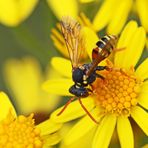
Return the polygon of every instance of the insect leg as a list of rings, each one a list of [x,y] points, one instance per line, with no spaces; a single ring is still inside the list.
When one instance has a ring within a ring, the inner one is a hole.
[[[116,52],[121,51],[126,49],[126,47],[121,47],[123,48],[114,48],[114,50],[112,51]]]
[[[94,91],[92,89],[88,88],[87,89],[88,91],[92,93]]]
[[[99,71],[103,70],[112,71],[113,68],[111,67],[113,67],[109,61],[107,61],[107,64],[110,63],[108,64],[112,66],[97,66],[96,68],[96,72],[98,70]]]
[[[68,101],[64,106],[61,111],[57,114],[57,116],[61,115],[68,106],[75,98],[76,97],[73,97],[69,100]]]
[[[103,70],[108,69],[108,66],[97,66],[96,69],[96,71],[100,71]]]
[[[95,73],[96,77],[101,78],[103,81],[105,79],[102,75]]]
[[[83,104],[80,97],[79,99],[78,97],[79,102],[81,106],[87,114],[95,123],[99,124],[99,122],[95,120],[95,119],[89,112]]]

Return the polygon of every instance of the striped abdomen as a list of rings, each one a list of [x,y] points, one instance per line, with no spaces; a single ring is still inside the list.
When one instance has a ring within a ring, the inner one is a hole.
[[[113,35],[107,35],[103,37],[96,43],[97,46],[94,50],[93,48],[92,57],[93,60],[97,58],[101,58],[99,59],[102,60],[109,56],[111,52],[112,52],[116,45],[117,41],[117,37]]]

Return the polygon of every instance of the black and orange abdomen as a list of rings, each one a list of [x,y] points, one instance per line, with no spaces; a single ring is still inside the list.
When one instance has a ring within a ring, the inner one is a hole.
[[[103,37],[96,43],[97,47],[93,49],[92,54],[92,60],[94,60],[99,59],[97,60],[99,64],[99,60],[101,62],[102,60],[108,57],[115,47],[116,46],[117,38],[116,36],[112,35],[107,35]]]

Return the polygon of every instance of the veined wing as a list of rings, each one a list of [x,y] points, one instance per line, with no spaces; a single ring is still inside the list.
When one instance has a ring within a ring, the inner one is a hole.
[[[82,37],[81,31],[81,27],[79,23],[71,18],[69,17],[63,17],[63,19],[61,21],[61,29],[65,42],[69,55],[71,62],[73,68],[74,68],[78,67],[80,58],[84,52],[85,48],[84,43],[84,39]]]

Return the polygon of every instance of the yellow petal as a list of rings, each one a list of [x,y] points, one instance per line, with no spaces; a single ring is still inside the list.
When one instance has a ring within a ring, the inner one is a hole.
[[[135,22],[131,21],[132,22],[129,22],[123,31],[123,33],[122,33],[118,43],[117,48],[124,48],[125,46],[125,50],[124,50],[120,52],[116,53],[115,58],[115,64],[120,67],[122,67],[128,69],[132,66],[135,66],[137,63],[142,53],[145,43],[146,39],[146,35],[144,29],[141,27],[137,28],[137,24]],[[128,60],[131,59],[133,60]]]
[[[115,8],[116,10],[116,4],[120,1],[114,0],[105,0],[99,10],[96,14],[96,16],[94,18],[93,23],[95,30],[99,31],[100,30],[106,26],[112,18],[112,17],[114,13]]]
[[[109,145],[111,138],[113,134],[116,123],[116,116],[114,115],[106,115],[100,124],[97,130],[93,141],[93,145],[92,148],[99,148],[97,147],[103,148],[107,148]]]
[[[136,75],[143,80],[148,78],[148,58],[147,58],[142,62],[143,63],[139,65],[136,71]]]
[[[8,97],[4,92],[0,92],[0,121],[1,121],[6,118],[10,110],[11,112],[14,116],[15,118],[17,116],[14,108]]]
[[[148,23],[147,19],[148,13],[148,1],[146,0],[136,0],[136,4],[138,13],[142,24],[143,26],[146,30],[148,33]]]
[[[15,2],[11,0],[2,1],[2,0],[0,2],[0,22],[6,25],[15,26],[19,24],[20,16],[19,16],[17,7]]]
[[[61,132],[56,132],[50,135],[47,135],[42,137],[44,141],[44,145],[43,148],[50,148],[48,147],[56,144],[59,143],[62,137],[60,133]]]
[[[128,52],[123,62],[123,64],[124,62],[123,67],[127,67],[128,68],[132,66],[135,66],[140,58],[144,49],[144,48],[146,41],[146,33],[143,27],[139,27],[136,31],[132,39],[130,44],[127,46],[127,50]],[[131,59],[133,60],[128,60]]]
[[[114,34],[119,34],[124,25],[125,24],[129,13],[132,5],[133,4],[132,2],[134,1],[130,0],[121,0],[121,1],[117,3],[118,7],[116,7],[116,11],[115,12],[116,14],[112,16],[112,19],[111,19],[107,28],[107,30],[108,34],[112,34],[116,35]]]
[[[137,28],[137,23],[134,21],[130,21],[125,27],[121,34],[121,35],[118,41],[117,48],[126,48],[128,44],[130,44],[130,40],[131,40]],[[117,52],[115,55],[115,59],[114,63],[118,66],[121,66],[123,62],[123,60],[125,56],[128,52],[127,49],[123,50],[121,52]]]
[[[22,0],[19,0],[19,5],[20,9],[18,9],[22,11],[19,11],[21,16],[22,21],[23,20],[27,18],[25,17],[27,17],[31,14],[38,2],[38,0],[24,0],[26,1]]]
[[[69,57],[68,51],[65,44],[65,40],[64,40],[63,36],[60,31],[60,24],[57,24],[57,29],[53,28],[52,30],[51,28],[51,35],[50,36],[53,41],[53,43],[57,49],[58,50],[59,50],[64,56]]]
[[[68,145],[69,145],[80,139],[82,137],[88,133],[96,127],[99,125],[95,123],[90,119],[90,117],[88,116],[86,116],[80,120],[69,132],[66,136],[64,142],[65,140],[65,144]],[[94,117],[98,122],[101,117],[102,117],[100,113],[100,116],[98,116],[98,115],[101,110],[94,109],[94,110],[90,112],[93,117]]]
[[[145,111],[140,107],[137,106],[132,110],[131,115],[132,117],[144,132],[148,137],[148,113]]]
[[[61,148],[80,148],[78,147],[85,148],[91,148],[92,146],[92,142],[96,129],[96,128],[91,129],[89,132],[88,132],[82,137],[80,137],[77,141],[73,141],[75,142],[69,145],[66,145],[63,141],[61,146],[59,147]],[[83,130],[84,132],[84,129]]]
[[[138,103],[146,109],[148,109],[148,81],[147,81],[143,83],[140,93],[138,97]]]
[[[59,0],[47,0],[47,2],[54,13],[58,19],[60,19],[64,16],[66,15],[71,16],[75,18],[76,18],[76,17],[78,14],[78,5],[76,0],[67,0],[69,1],[65,0],[61,0],[59,3]]]
[[[117,123],[117,130],[119,138],[120,144],[122,148],[128,148],[126,147],[130,148],[134,148],[134,140],[132,128],[130,123],[127,117],[120,116],[119,118],[118,116]],[[128,136],[128,141],[127,139]]]
[[[70,140],[70,137],[67,137],[67,133],[71,130],[72,124],[67,124],[63,127],[65,128],[66,126],[66,131],[64,128],[64,131],[62,127],[62,129],[61,132],[62,130],[61,134],[64,135],[64,139],[61,144],[60,147],[61,148],[80,148],[78,147],[85,148],[91,148],[92,146],[92,142],[94,135],[96,131],[96,127],[92,128],[90,129],[92,130],[90,130],[81,137],[80,137],[75,141],[71,144],[69,145],[66,144],[66,139],[67,141],[66,137],[69,138]],[[79,135],[83,130],[84,132],[84,127],[83,129],[80,133],[79,132],[77,136],[79,136]],[[67,129],[67,125],[69,125],[68,127]],[[91,120],[90,122],[92,122]],[[66,132],[66,136],[65,135]]]
[[[23,0],[17,0],[19,1],[11,0],[7,0],[3,1],[1,0],[0,3],[0,22],[1,22],[6,25],[11,26],[15,26],[17,25],[29,16],[31,12],[32,12],[38,1],[39,0],[28,0],[24,2]]]
[[[51,116],[51,120],[53,120],[55,122],[60,123],[69,121],[80,117],[86,114],[86,113],[80,105],[79,101],[77,100],[73,102],[68,105],[68,106],[62,114],[58,116],[56,115],[64,108],[62,107],[53,112]],[[86,97],[88,98],[82,99],[82,101],[84,105],[87,109],[89,112],[94,106],[94,102],[92,98],[90,97]]]
[[[41,136],[47,135],[55,132],[61,128],[62,126],[63,125],[59,123],[55,123],[53,122],[49,119],[41,123],[36,126],[39,130],[40,128],[41,134]]]
[[[55,70],[64,76],[67,77],[71,78],[72,74],[72,66],[69,60],[67,60],[64,58],[58,57],[54,57],[53,59],[52,57],[51,64]]]
[[[73,81],[70,79],[66,79],[62,78],[64,79],[52,79],[47,81],[43,83],[42,88],[46,91],[51,94],[60,95],[67,96],[71,96],[73,95],[69,93],[69,88],[73,85]]]
[[[91,60],[92,56],[92,52],[93,48],[94,48],[96,47],[96,43],[99,39],[97,35],[94,31],[94,30],[91,29],[87,27],[83,27],[82,30],[83,36],[84,34],[85,44],[86,50]]]
[[[95,1],[96,0],[78,0],[82,3],[87,3]]]
[[[14,59],[10,60],[7,61],[4,67],[4,75],[6,83],[8,87],[14,96],[15,100],[13,100],[17,105],[17,107],[18,111],[24,114],[26,114],[34,111],[35,110],[44,110],[44,111],[50,108],[50,100],[48,95],[41,89],[41,85],[43,80],[43,78],[41,74],[41,69],[39,63],[34,59],[30,57],[25,57],[24,59],[18,60]],[[44,97],[44,101],[43,99]],[[44,105],[44,109],[43,107]]]

